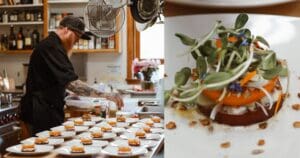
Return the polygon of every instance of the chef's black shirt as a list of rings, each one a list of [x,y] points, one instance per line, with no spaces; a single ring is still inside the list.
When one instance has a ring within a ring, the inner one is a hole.
[[[25,96],[21,99],[21,119],[26,122],[32,125],[34,134],[35,133],[43,130],[47,130],[52,127],[60,125],[64,120],[64,113],[63,109],[64,105],[65,89],[68,83],[77,79],[79,77],[75,74],[74,69],[69,59],[60,39],[55,32],[51,32],[47,38],[40,42],[40,44],[34,49],[30,59],[28,74],[26,82],[26,92]]]

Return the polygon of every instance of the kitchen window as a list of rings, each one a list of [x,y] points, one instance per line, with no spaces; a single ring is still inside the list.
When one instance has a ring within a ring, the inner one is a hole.
[[[149,28],[144,31],[140,32],[136,29],[135,23],[132,17],[131,16],[130,10],[131,9],[127,8],[127,61],[127,83],[131,84],[135,84],[139,82],[139,80],[133,78],[132,71],[132,62],[135,58],[142,59],[157,59],[161,60],[162,65],[160,67],[160,76],[163,76],[164,72],[163,73],[164,65],[163,67],[164,59],[164,24],[159,23]]]

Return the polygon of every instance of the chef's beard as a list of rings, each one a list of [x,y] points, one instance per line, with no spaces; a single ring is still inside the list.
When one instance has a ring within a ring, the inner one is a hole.
[[[72,58],[71,57],[73,53],[73,50],[71,49],[67,51],[67,54],[68,58]]]
[[[68,41],[67,41],[63,43],[65,49],[68,57],[70,58],[71,57],[73,53],[72,49],[74,44],[72,43],[74,42]]]

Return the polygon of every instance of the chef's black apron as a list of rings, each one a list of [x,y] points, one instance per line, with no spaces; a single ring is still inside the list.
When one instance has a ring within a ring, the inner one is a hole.
[[[48,130],[52,127],[60,125],[64,120],[64,105],[65,89],[68,83],[77,79],[79,77],[75,74],[74,69],[69,59],[60,39],[55,32],[51,32],[47,38],[41,41],[39,45],[34,49],[30,59],[28,74],[26,82],[26,92],[25,96],[21,99],[20,109],[21,113],[20,114],[22,120],[27,123],[31,125],[33,133],[36,133],[44,130]]]

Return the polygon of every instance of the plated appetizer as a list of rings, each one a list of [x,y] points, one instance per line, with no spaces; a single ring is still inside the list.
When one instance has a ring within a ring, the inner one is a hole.
[[[22,144],[22,148],[21,151],[24,152],[34,152],[35,150],[35,144]]]
[[[265,121],[278,113],[285,98],[285,92],[283,92],[283,87],[281,79],[288,76],[288,70],[286,61],[278,59],[275,52],[271,49],[269,44],[263,37],[253,35],[250,30],[244,27],[248,20],[248,14],[239,14],[233,27],[228,28],[222,25],[221,21],[217,21],[212,30],[201,40],[192,38],[180,33],[176,34],[184,45],[189,46],[188,53],[190,53],[195,61],[195,67],[184,67],[175,74],[175,85],[171,90],[166,92],[165,98],[171,104],[185,107],[184,109],[192,107],[196,107],[200,113],[206,116],[215,122],[235,126],[242,126],[249,125]]]

